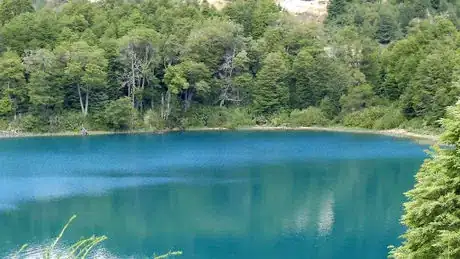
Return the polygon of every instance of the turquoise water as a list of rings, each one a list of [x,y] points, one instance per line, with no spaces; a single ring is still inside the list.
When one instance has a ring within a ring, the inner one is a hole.
[[[412,187],[414,174],[425,157],[424,147],[412,142],[383,136],[317,132],[190,132],[159,135],[142,134],[136,135],[8,139],[0,141],[0,257],[4,257],[28,242],[32,248],[26,252],[32,257],[57,234],[70,216],[74,214],[79,216],[64,237],[61,249],[83,236],[106,235],[110,238],[95,251],[97,256],[109,258],[142,258],[171,250],[182,250],[185,254],[180,258],[237,258],[241,259],[258,258],[386,258],[388,244],[399,244],[398,236],[405,230],[398,222],[402,212],[403,193]]]

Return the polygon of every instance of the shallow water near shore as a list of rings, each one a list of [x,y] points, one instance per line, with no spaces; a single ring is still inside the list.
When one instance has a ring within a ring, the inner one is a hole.
[[[118,258],[142,258],[171,250],[182,250],[185,258],[386,258],[388,245],[400,243],[398,237],[405,229],[399,224],[404,198],[403,193],[412,187],[415,173],[426,156],[423,150],[428,148],[408,140],[376,135],[327,132],[188,132],[184,133],[117,135],[79,137],[45,137],[0,140],[0,258],[9,254],[27,242],[34,248],[27,253],[32,257],[57,234],[70,216],[74,214],[79,216],[64,236],[62,246],[77,240],[82,236],[106,235],[110,238],[97,249],[99,257]]]

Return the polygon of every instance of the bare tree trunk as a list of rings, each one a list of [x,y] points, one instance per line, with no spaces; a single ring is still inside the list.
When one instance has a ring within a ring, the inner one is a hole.
[[[7,84],[8,94],[8,99],[13,102],[14,116],[16,116],[17,108],[17,103],[16,98],[13,98],[10,93],[9,88],[10,90],[10,83],[9,80]]]
[[[143,110],[143,104],[144,100],[143,99],[143,95],[145,87],[145,79],[142,75],[141,84],[142,94],[141,98],[142,97],[140,101],[139,102],[140,111],[142,112]]]
[[[84,116],[86,117],[88,113],[89,99],[89,87],[87,87],[85,102],[85,107]]]
[[[81,109],[83,115],[86,116],[85,113],[85,108],[83,103],[83,99],[82,97],[80,85],[77,84],[77,87],[79,98]]]
[[[184,100],[185,98],[184,106],[184,110],[185,112],[189,109],[191,105],[191,101],[193,96],[193,92],[190,87],[189,90],[188,88],[185,92]]]
[[[160,115],[162,119],[165,119],[165,98],[164,93],[161,93],[161,100]]]
[[[171,94],[170,90],[168,89],[166,96],[166,113],[165,120],[167,120],[170,114],[171,110],[170,106]]]
[[[220,102],[220,105],[218,106],[223,107],[224,105],[225,100],[223,97]]]
[[[134,108],[135,106],[134,92],[136,83],[135,78],[135,72],[134,57],[134,53],[132,53],[131,56],[131,64],[132,76],[132,80],[131,93],[130,93],[132,96],[132,104]]]

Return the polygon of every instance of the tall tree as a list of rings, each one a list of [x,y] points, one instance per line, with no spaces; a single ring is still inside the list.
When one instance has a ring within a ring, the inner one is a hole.
[[[383,5],[381,10],[379,12],[379,17],[378,24],[376,32],[376,39],[382,44],[387,44],[396,39],[399,32],[399,30],[396,18],[396,13],[394,9],[393,10],[387,5]]]
[[[209,71],[205,64],[201,63],[197,63],[192,61],[186,61],[177,65],[168,67],[166,71],[164,79],[170,88],[173,94],[179,94],[184,103],[183,108],[185,112],[190,108],[193,97],[197,94],[209,92],[210,86],[207,80],[209,79],[210,75]]]
[[[234,83],[234,78],[247,71],[248,59],[245,49],[245,43],[246,39],[242,37],[242,28],[233,22],[218,18],[214,18],[204,22],[192,30],[185,44],[186,50],[182,58],[201,62],[207,65],[216,80],[216,84],[219,85],[219,101],[221,107],[227,102],[240,103],[241,101],[238,88]]]
[[[25,87],[24,66],[22,65],[20,57],[15,53],[10,51],[3,53],[0,57],[0,97],[3,101],[4,107],[10,107],[9,109],[5,108],[4,109],[3,113],[8,113],[5,111],[16,113],[21,104],[25,102],[27,97],[27,93]]]
[[[50,109],[60,107],[64,100],[62,85],[62,81],[58,79],[62,78],[63,72],[62,68],[59,65],[56,55],[52,52],[46,49],[39,49],[32,51],[28,51],[23,59],[24,64],[28,81],[28,86],[27,84],[29,99],[32,106],[37,110],[46,112]]]
[[[133,29],[128,35],[120,39],[120,60],[124,67],[122,86],[127,88],[127,94],[131,99],[133,107],[143,109],[143,101],[146,90],[147,87],[154,88],[156,79],[154,72],[161,60],[160,52],[161,38],[157,32],[151,29],[141,28]]]
[[[242,28],[236,23],[218,18],[213,18],[196,25],[195,27],[190,33],[185,45],[184,58],[197,62],[201,62],[207,65],[210,70],[214,73],[218,73],[219,68],[224,63],[226,58],[230,55],[234,55],[242,50],[244,46],[244,41],[242,35]]]
[[[34,10],[31,0],[3,0],[0,4],[0,21],[3,25],[10,21],[13,18],[23,13],[29,12],[33,12]]]
[[[288,103],[289,95],[289,91],[287,83],[287,79],[289,70],[282,53],[277,52],[271,53],[264,59],[261,70],[257,75],[254,93],[254,107],[257,112],[263,114],[270,114],[278,111]]]
[[[346,10],[347,1],[345,0],[332,0],[328,2],[327,10],[328,12],[327,21],[332,22],[337,21],[340,15],[344,14]]]
[[[56,14],[51,10],[44,9],[37,12],[31,13],[23,13],[15,17],[1,28],[2,40],[5,45],[12,50],[17,52],[19,55],[23,55],[26,51],[41,48],[46,48],[53,49],[56,45],[59,34],[61,30],[61,25]]]
[[[95,88],[104,86],[107,78],[107,61],[104,56],[104,51],[96,47],[92,47],[82,40],[74,43],[70,46],[61,54],[66,66],[65,71],[71,86],[73,86],[77,89],[80,106],[83,116],[87,116],[90,103],[90,94]]]
[[[448,146],[435,147],[431,153],[431,158],[426,160],[417,174],[415,188],[406,193],[409,201],[404,204],[404,213],[402,220],[407,229],[403,236],[404,240],[401,246],[392,250],[390,254],[395,258],[460,258],[460,176],[459,172],[460,158],[460,101],[457,105],[448,109],[447,117],[441,121],[445,129],[440,142]]]
[[[454,104],[460,93],[458,87],[454,82],[454,72],[456,68],[456,64],[460,58],[454,51],[447,49],[441,49],[425,57],[417,67],[415,74],[413,75],[409,86],[405,93],[401,98],[401,100],[405,113],[409,117],[424,117],[429,124],[434,124],[443,116],[446,107]]]
[[[292,67],[292,74],[294,83],[292,84],[291,93],[291,105],[295,108],[306,108],[310,106],[315,105],[321,100],[324,94],[324,89],[317,89],[317,85],[315,85],[313,81],[313,77],[315,61],[311,53],[308,49],[302,49],[295,58]]]

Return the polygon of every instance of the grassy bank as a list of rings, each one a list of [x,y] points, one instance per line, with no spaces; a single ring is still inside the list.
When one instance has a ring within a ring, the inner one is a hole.
[[[440,136],[434,132],[413,131],[402,129],[376,130],[345,127],[341,126],[321,127],[311,126],[313,127],[296,127],[274,126],[250,126],[246,127],[241,127],[234,129],[219,127],[193,127],[182,130],[178,129],[158,130],[154,131],[150,130],[115,131],[90,131],[89,136],[100,135],[129,134],[139,134],[143,133],[158,134],[162,134],[170,132],[185,131],[307,131],[330,132],[337,132],[361,134],[374,134],[390,136],[400,138],[407,138],[416,140],[425,143],[435,143]],[[0,132],[0,138],[14,138],[37,137],[75,136],[81,136],[80,132],[74,131],[51,133],[38,133],[16,132],[4,132]]]

